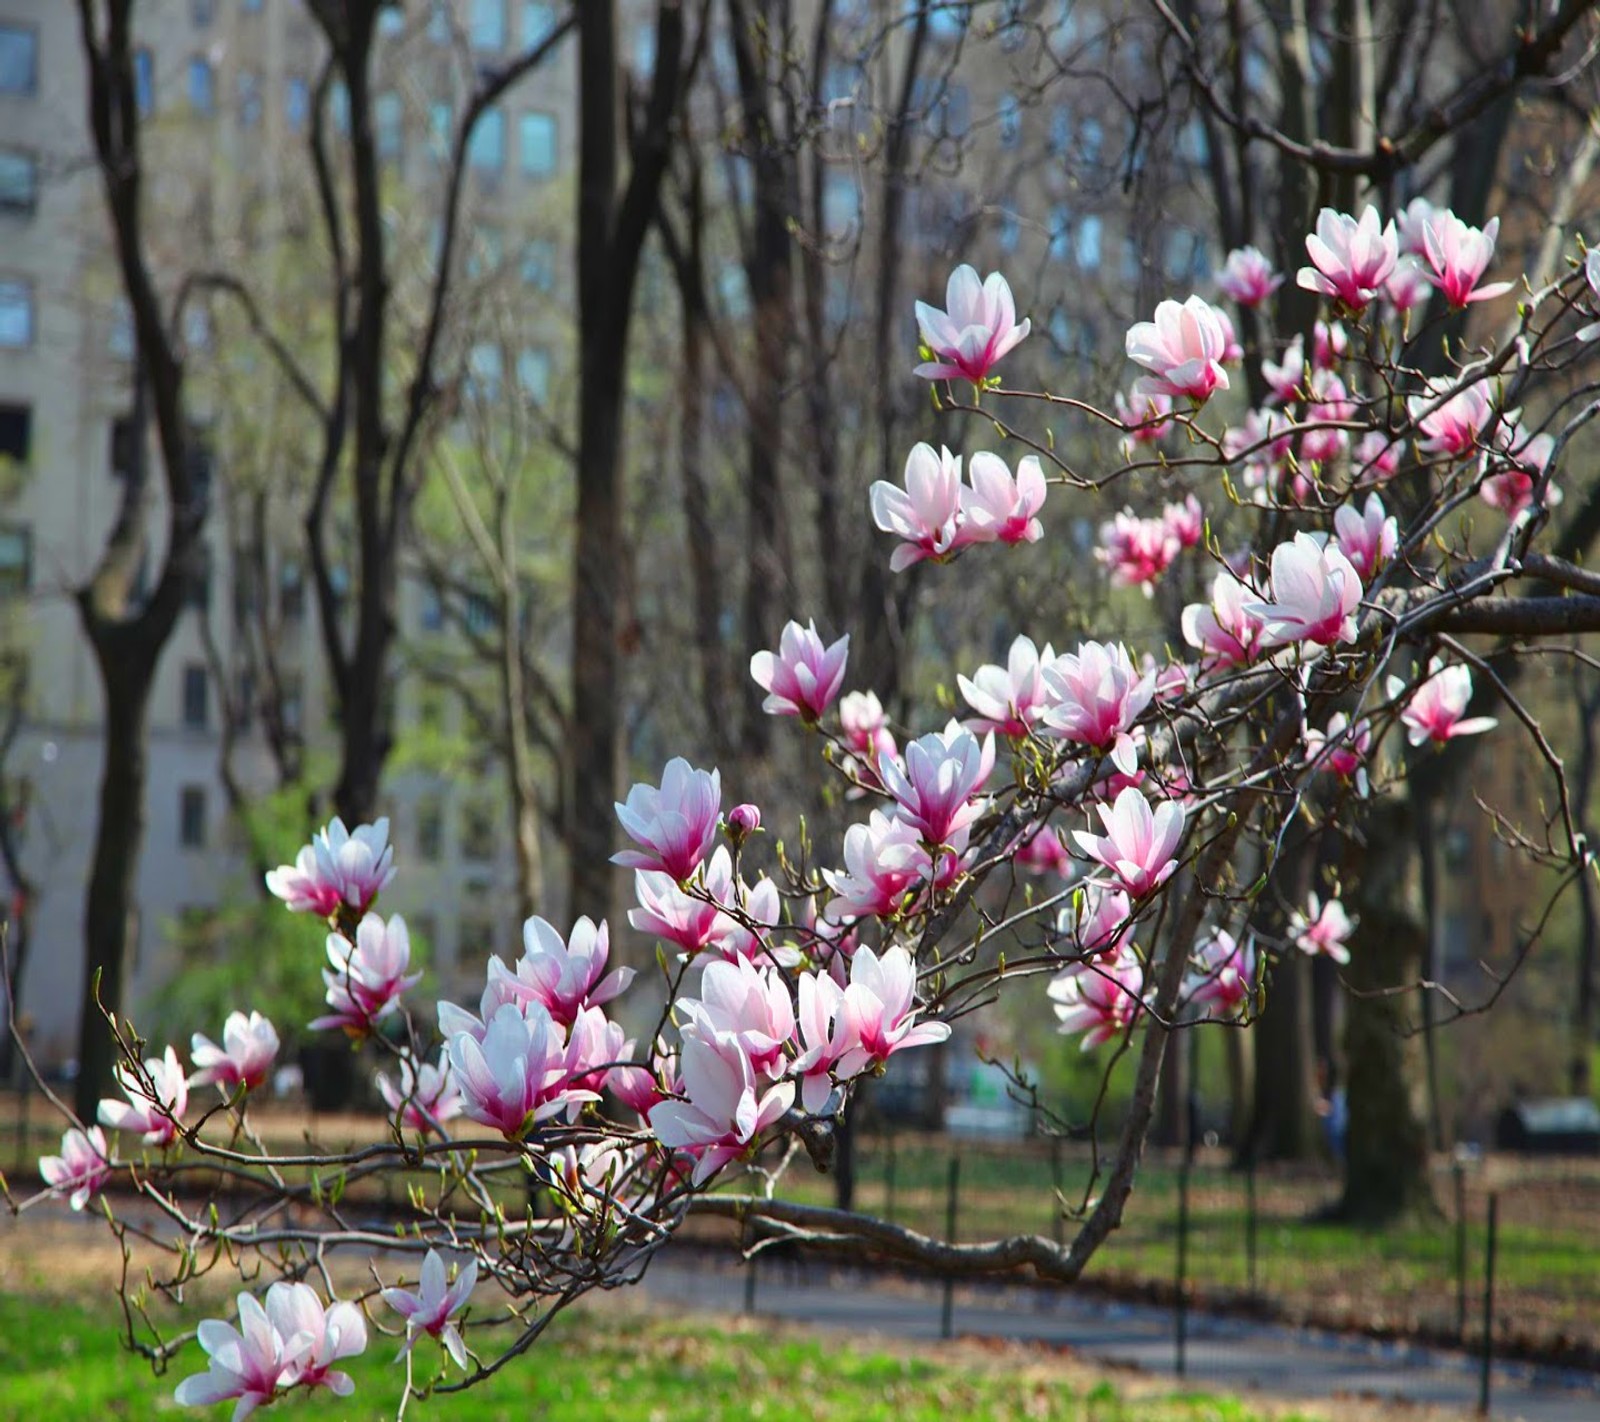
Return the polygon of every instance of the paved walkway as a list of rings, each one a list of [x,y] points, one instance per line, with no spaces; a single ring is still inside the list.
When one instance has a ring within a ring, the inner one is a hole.
[[[1231,1391],[1259,1390],[1291,1398],[1370,1396],[1430,1404],[1467,1417],[1475,1414],[1479,1382],[1479,1361],[1466,1355],[1199,1313],[1190,1313],[1186,1377],[1194,1382]],[[1154,1373],[1171,1373],[1175,1364],[1172,1310],[1112,1302],[1079,1293],[1000,1285],[960,1285],[954,1293],[953,1332],[1069,1346],[1084,1357],[1135,1365]],[[761,1265],[756,1284],[756,1312],[858,1332],[927,1340],[941,1337],[942,1292],[939,1284],[884,1280],[862,1270],[783,1261]],[[1600,1376],[1507,1363],[1494,1371],[1492,1417],[1531,1422],[1600,1422]],[[670,1246],[647,1271],[643,1286],[656,1298],[693,1308],[736,1313],[745,1303],[746,1271],[730,1262],[706,1255],[674,1255]]]

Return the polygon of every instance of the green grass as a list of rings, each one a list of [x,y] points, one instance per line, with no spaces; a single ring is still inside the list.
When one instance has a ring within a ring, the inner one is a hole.
[[[1068,1418],[1075,1422],[1258,1422],[1270,1415],[1237,1399],[1190,1392],[1127,1397],[1120,1387],[1077,1371],[1067,1384],[1055,1373],[1008,1358],[957,1367],[922,1356],[867,1352],[785,1329],[775,1333],[675,1325],[607,1314],[565,1318],[524,1358],[466,1396],[411,1404],[407,1418],[548,1419],[641,1422],[693,1416],[699,1422],[754,1418],[770,1422],[846,1419],[862,1422],[954,1422],[958,1419]],[[185,1412],[170,1401],[175,1380],[200,1367],[197,1346],[182,1354],[167,1378],[155,1379],[144,1362],[121,1351],[108,1309],[12,1296],[0,1298],[0,1418],[7,1422],[230,1415],[223,1404],[204,1412]],[[279,1410],[290,1419],[391,1418],[400,1395],[402,1371],[392,1363],[394,1341],[378,1338],[351,1367],[358,1389],[352,1399],[302,1398]]]

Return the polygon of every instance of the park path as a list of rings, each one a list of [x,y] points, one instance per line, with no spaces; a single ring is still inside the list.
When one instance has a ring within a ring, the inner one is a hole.
[[[1187,1381],[1232,1392],[1259,1391],[1297,1400],[1360,1396],[1428,1404],[1463,1417],[1476,1416],[1480,1362],[1463,1354],[1193,1312],[1188,1319]],[[961,1285],[954,1292],[953,1333],[1070,1347],[1081,1356],[1171,1375],[1174,1364],[1174,1321],[1171,1309],[1110,1301],[1079,1291],[996,1285]],[[774,1261],[760,1265],[755,1292],[756,1313],[863,1334],[926,1340],[941,1338],[942,1286],[827,1264]],[[1508,1363],[1494,1369],[1492,1417],[1530,1422],[1600,1422],[1600,1376]],[[668,1248],[652,1264],[642,1285],[656,1300],[678,1307],[737,1313],[746,1303],[747,1271],[723,1257]]]

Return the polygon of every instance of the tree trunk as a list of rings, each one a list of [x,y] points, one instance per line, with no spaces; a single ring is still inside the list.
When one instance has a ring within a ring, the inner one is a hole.
[[[1251,1128],[1242,1155],[1247,1160],[1305,1160],[1313,1158],[1320,1148],[1320,1129],[1315,1107],[1315,1088],[1311,1044],[1309,962],[1296,950],[1291,949],[1273,965],[1268,980],[1266,1006],[1253,1029],[1256,1064]]]
[[[84,1123],[94,1121],[99,1099],[110,1091],[116,1046],[100,1009],[121,1012],[131,923],[135,908],[135,882],[144,829],[144,797],[147,773],[145,735],[151,681],[157,654],[124,645],[125,638],[90,627],[89,632],[97,654],[105,691],[105,749],[96,837],[86,895],[84,979],[82,983],[75,1110]]]

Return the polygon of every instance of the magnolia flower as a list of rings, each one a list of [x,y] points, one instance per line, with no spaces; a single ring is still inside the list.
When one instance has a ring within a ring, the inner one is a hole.
[[[1106,832],[1103,837],[1084,831],[1074,831],[1074,839],[1085,855],[1110,869],[1130,897],[1139,898],[1159,887],[1177,868],[1176,852],[1183,835],[1186,817],[1184,807],[1176,801],[1165,801],[1153,812],[1139,789],[1129,787],[1122,789],[1111,807],[1102,802],[1094,805]]]
[[[1339,548],[1363,582],[1369,582],[1379,566],[1394,556],[1398,543],[1398,531],[1395,517],[1387,514],[1378,493],[1370,493],[1363,507],[1358,511],[1353,504],[1344,504],[1335,512],[1334,531]]]
[[[1303,531],[1274,550],[1271,561],[1271,602],[1247,602],[1244,610],[1263,622],[1262,646],[1272,647],[1305,640],[1323,646],[1354,640],[1356,633],[1355,610],[1361,598],[1362,584],[1358,574],[1339,548]]]
[[[116,1161],[99,1126],[90,1126],[86,1130],[70,1129],[62,1135],[59,1155],[41,1157],[38,1163],[39,1173],[54,1195],[70,1192],[69,1205],[75,1211],[81,1212],[89,1200],[111,1177]]]
[[[223,1046],[219,1047],[203,1034],[192,1034],[191,1059],[197,1070],[189,1079],[191,1085],[216,1083],[225,1093],[236,1087],[254,1089],[265,1081],[279,1048],[279,1039],[273,1024],[258,1012],[252,1011],[248,1016],[235,1010],[224,1022]]]
[[[1489,731],[1497,724],[1496,718],[1482,716],[1462,719],[1471,699],[1473,682],[1470,671],[1464,664],[1447,666],[1436,656],[1429,662],[1429,677],[1416,687],[1401,715],[1401,720],[1408,728],[1408,742],[1415,747],[1429,741],[1441,744],[1458,737]],[[1406,694],[1407,682],[1402,676],[1390,676],[1386,687],[1391,700]]]
[[[1095,550],[1095,558],[1108,568],[1112,582],[1118,586],[1142,586],[1147,596],[1152,595],[1154,584],[1171,564],[1182,546],[1178,538],[1162,518],[1140,519],[1125,509],[1100,527],[1101,547]]]
[[[545,919],[534,915],[525,921],[523,930],[524,950],[513,975],[496,956],[491,959],[487,970],[491,981],[503,979],[508,990],[505,1001],[540,1003],[557,1023],[568,1027],[584,1009],[606,1004],[625,990],[636,976],[634,968],[621,966],[606,974],[610,943],[607,924],[602,920],[598,925],[586,916],[577,918],[566,941]]]
[[[1282,284],[1285,277],[1275,272],[1269,259],[1253,245],[1230,251],[1217,278],[1217,283],[1220,290],[1243,306],[1253,308],[1263,304]]]
[[[726,824],[729,836],[741,842],[760,829],[762,821],[759,807],[751,803],[745,802],[736,805],[727,812]]]
[[[1136,668],[1123,645],[1089,641],[1080,645],[1076,652],[1061,654],[1043,670],[1044,683],[1054,702],[1043,714],[1042,723],[1061,738],[1111,755],[1114,764],[1126,774],[1132,774],[1138,762],[1132,727],[1154,697],[1155,677]]]
[[[1478,288],[1478,283],[1493,258],[1499,226],[1499,217],[1492,218],[1481,231],[1469,225],[1446,209],[1423,223],[1424,255],[1431,270],[1431,279],[1452,307],[1459,309],[1471,303],[1493,299],[1511,290],[1513,282],[1499,282]]]
[[[1363,436],[1355,449],[1353,457],[1354,471],[1358,479],[1374,479],[1381,482],[1390,478],[1398,471],[1401,452],[1401,445],[1383,430],[1373,430]]]
[[[1412,255],[1401,255],[1385,283],[1383,293],[1384,297],[1397,312],[1406,313],[1421,305],[1433,291],[1433,285],[1429,271],[1420,258]]]
[[[1307,375],[1302,338],[1298,334],[1287,345],[1281,362],[1262,359],[1262,375],[1271,390],[1272,398],[1281,404],[1289,404],[1297,400]]]
[[[1205,517],[1203,508],[1195,496],[1191,493],[1181,502],[1168,503],[1163,510],[1161,520],[1165,530],[1177,543],[1181,549],[1193,548],[1200,542],[1204,534]]]
[[[1349,340],[1348,333],[1343,323],[1336,321],[1330,322],[1320,319],[1314,322],[1313,335],[1313,367],[1318,370],[1332,371],[1348,352]]]
[[[703,886],[712,903],[697,895],[685,894],[670,876],[664,873],[640,871],[635,874],[635,889],[639,907],[629,911],[629,922],[636,930],[678,945],[686,955],[692,956],[702,950],[715,935],[723,915],[721,905],[730,901],[732,894],[732,860],[726,847],[719,845],[706,865]]]
[[[1054,661],[1054,651],[1048,643],[1041,654],[1031,639],[1025,635],[1016,637],[1010,648],[1006,666],[987,664],[978,668],[972,679],[958,674],[958,688],[976,715],[966,722],[976,732],[993,732],[1012,737],[1026,736],[1053,700],[1042,679],[1042,670]]]
[[[1429,382],[1427,394],[1408,397],[1408,412],[1426,438],[1419,447],[1426,452],[1461,457],[1474,452],[1479,436],[1493,415],[1493,404],[1487,380],[1481,379],[1444,398],[1455,382],[1449,380]]]
[[[879,955],[866,945],[858,948],[851,962],[850,981],[844,992],[842,1016],[853,1043],[837,1063],[837,1073],[843,1080],[883,1064],[894,1052],[947,1040],[950,1034],[949,1024],[933,1021],[916,1023],[916,972],[910,954],[898,944]]]
[[[1399,250],[1403,253],[1421,258],[1426,252],[1425,229],[1428,222],[1437,218],[1441,210],[1424,197],[1419,196],[1412,199],[1398,215],[1395,220]]]
[[[1586,255],[1584,270],[1586,282],[1592,300],[1600,300],[1600,248],[1591,248]],[[1581,342],[1588,342],[1600,337],[1600,321],[1583,326],[1574,335]]]
[[[1288,933],[1291,942],[1308,956],[1325,956],[1342,965],[1350,962],[1350,954],[1345,944],[1355,926],[1336,897],[1322,903],[1314,891],[1309,897],[1307,909],[1291,911]]]
[[[478,1269],[477,1259],[469,1259],[459,1271],[454,1283],[448,1283],[445,1263],[437,1250],[429,1248],[422,1265],[418,1291],[414,1293],[399,1287],[384,1288],[381,1292],[382,1301],[406,1320],[406,1341],[401,1355],[410,1351],[419,1336],[428,1335],[440,1340],[458,1367],[467,1368],[467,1349],[452,1316],[468,1303],[477,1281]]]
[[[1057,920],[1057,931],[1071,940],[1074,950],[1084,954],[1110,954],[1116,952],[1132,927],[1131,901],[1123,889],[1092,879],[1083,883],[1074,895],[1072,904],[1060,911]]]
[[[532,1125],[596,1097],[596,1092],[571,1087],[574,1059],[561,1029],[541,1003],[530,1001],[522,1011],[513,1003],[502,1004],[488,1019],[481,1042],[469,1031],[453,1032],[446,1045],[449,1061],[461,1094],[464,1114],[514,1140],[521,1139]]]
[[[326,919],[344,903],[363,914],[377,894],[393,879],[392,847],[388,845],[388,820],[382,817],[372,825],[362,825],[350,833],[337,816],[300,851],[293,866],[282,866],[266,875],[268,891],[283,899],[290,911],[308,911]]]
[[[956,725],[942,733],[928,733],[907,745],[903,764],[887,759],[879,765],[884,787],[897,804],[899,815],[931,845],[948,844],[956,833],[968,827],[981,813],[982,805],[972,801],[994,767],[994,746],[992,733],[980,743],[971,733]]]
[[[1398,239],[1393,222],[1381,227],[1377,210],[1369,205],[1359,220],[1330,208],[1321,209],[1315,233],[1306,237],[1306,248],[1313,265],[1301,269],[1296,280],[1301,288],[1321,293],[1353,312],[1359,312],[1380,293],[1399,256]]]
[[[801,1101],[805,1110],[813,1114],[821,1113],[831,1093],[833,1067],[857,1044],[851,1024],[843,1009],[846,991],[827,974],[805,973],[799,977],[797,1023],[802,1050],[790,1066],[790,1072],[801,1081]]]
[[[1080,1049],[1086,1051],[1121,1035],[1143,1011],[1144,971],[1138,957],[1124,948],[1108,960],[1072,965],[1051,981],[1046,990],[1060,1023],[1058,1029],[1064,1035],[1084,1033]]]
[[[779,1077],[785,1047],[795,1030],[794,1006],[783,978],[771,968],[760,968],[745,958],[712,962],[703,971],[700,999],[681,999],[678,1005],[705,1035],[728,1034],[735,1038],[758,1076]]]
[[[795,1084],[780,1080],[758,1097],[755,1069],[735,1037],[722,1033],[704,1034],[691,1023],[684,1031],[680,1067],[681,1098],[660,1101],[649,1110],[649,1125],[664,1146],[696,1156],[692,1182],[700,1185],[725,1164],[739,1156],[794,1103]]]
[[[1202,666],[1209,670],[1248,664],[1259,654],[1264,624],[1246,606],[1256,601],[1252,590],[1231,572],[1223,569],[1213,579],[1210,604],[1188,604],[1181,613],[1181,629],[1186,642],[1200,652]]]
[[[752,655],[750,669],[752,677],[768,694],[763,703],[763,710],[771,715],[798,716],[808,723],[819,721],[837,697],[842,686],[849,647],[849,634],[825,647],[813,620],[806,628],[791,619],[782,631],[778,652],[763,650]]]
[[[1125,345],[1128,358],[1151,372],[1134,383],[1134,395],[1186,396],[1201,404],[1217,389],[1229,389],[1229,378],[1221,363],[1226,357],[1230,335],[1217,311],[1196,294],[1182,303],[1170,300],[1159,303],[1153,321],[1136,323],[1127,333]]]
[[[883,480],[875,481],[870,490],[870,505],[876,527],[901,539],[891,558],[891,571],[899,572],[925,559],[943,560],[956,549],[963,516],[963,493],[960,458],[943,447],[937,452],[927,443],[917,443],[906,459],[903,489]]]
[[[1137,393],[1129,401],[1118,391],[1115,396],[1115,410],[1119,422],[1127,432],[1129,440],[1134,444],[1158,443],[1171,426],[1172,399],[1167,395],[1147,392]]]
[[[971,489],[963,494],[964,524],[958,542],[972,543],[996,541],[1008,544],[1037,542],[1044,531],[1037,515],[1046,498],[1047,486],[1038,457],[1030,455],[1020,459],[1014,478],[1004,460],[993,453],[975,452],[967,465]]]
[[[233,1422],[240,1422],[257,1408],[271,1402],[278,1389],[293,1377],[296,1362],[311,1349],[312,1339],[303,1335],[286,1340],[276,1329],[259,1301],[249,1292],[241,1292],[237,1299],[238,1329],[219,1319],[204,1319],[197,1328],[198,1340],[209,1358],[208,1372],[182,1379],[173,1397],[180,1406],[201,1407],[236,1398]]]
[[[1053,873],[1067,878],[1072,872],[1071,857],[1057,833],[1046,824],[1041,823],[1033,827],[1032,832],[1024,831],[1013,851],[1013,863],[1020,869],[1037,874]]]
[[[623,829],[641,849],[620,851],[610,861],[623,867],[663,872],[680,884],[689,878],[713,849],[720,817],[721,793],[719,772],[694,769],[684,758],[674,757],[664,768],[660,788],[639,782],[630,789],[626,803],[613,806]]]
[[[1307,762],[1347,779],[1353,779],[1361,796],[1365,799],[1369,788],[1365,761],[1371,749],[1371,725],[1364,717],[1352,727],[1346,712],[1335,712],[1329,719],[1325,731],[1308,726],[1302,734]]]
[[[142,1132],[145,1144],[164,1147],[177,1137],[179,1122],[188,1105],[188,1081],[174,1049],[169,1044],[161,1058],[145,1059],[142,1068],[149,1081],[148,1089],[131,1067],[119,1065],[114,1073],[118,1084],[128,1099],[124,1102],[103,1098],[98,1105],[98,1118],[105,1126],[118,1130]]]
[[[325,1307],[313,1289],[304,1283],[277,1282],[268,1288],[266,1299],[266,1315],[291,1356],[284,1386],[326,1387],[337,1396],[349,1396],[354,1390],[353,1380],[343,1372],[334,1369],[333,1364],[345,1358],[357,1356],[365,1350],[367,1340],[365,1320],[360,1309],[351,1303],[334,1301]]]
[[[1186,989],[1192,1003],[1217,1007],[1223,1014],[1231,1014],[1254,995],[1257,961],[1253,940],[1247,937],[1241,944],[1224,930],[1216,929],[1200,942],[1190,959],[1194,970]]]
[[[445,1049],[441,1048],[436,1062],[425,1062],[418,1067],[408,1051],[399,1057],[400,1076],[398,1086],[383,1072],[375,1073],[375,1082],[390,1112],[398,1115],[402,1127],[425,1133],[462,1114],[462,1101],[451,1077],[450,1064]]]
[[[423,973],[405,974],[410,961],[409,935],[403,917],[395,914],[386,924],[379,914],[370,913],[361,918],[354,946],[340,934],[329,934],[325,950],[333,967],[322,971],[327,990],[325,1000],[335,1011],[313,1020],[309,1025],[314,1030],[341,1028],[354,1037],[364,1037],[380,1019],[395,1012],[404,993],[421,981]]]
[[[1508,417],[1502,428],[1504,443],[1513,464],[1485,477],[1479,487],[1479,494],[1487,505],[1504,513],[1508,519],[1514,519],[1532,505],[1536,481],[1544,475],[1555,448],[1554,437],[1547,433],[1540,433],[1518,443],[1520,433]],[[1560,504],[1563,494],[1555,484],[1546,482],[1542,501],[1543,507],[1552,508]]]
[[[874,809],[867,824],[855,824],[845,832],[843,848],[844,870],[822,869],[823,878],[835,895],[824,911],[825,919],[835,923],[867,917],[892,918],[903,906],[908,893],[921,890],[933,877],[932,859],[923,845],[920,830],[905,820]]]
[[[1028,318],[1017,323],[1013,295],[1004,277],[996,271],[980,283],[976,270],[963,264],[952,272],[947,283],[946,310],[942,311],[920,301],[914,306],[922,341],[935,358],[916,367],[914,373],[929,380],[965,379],[982,385],[990,370],[1031,332]]]

